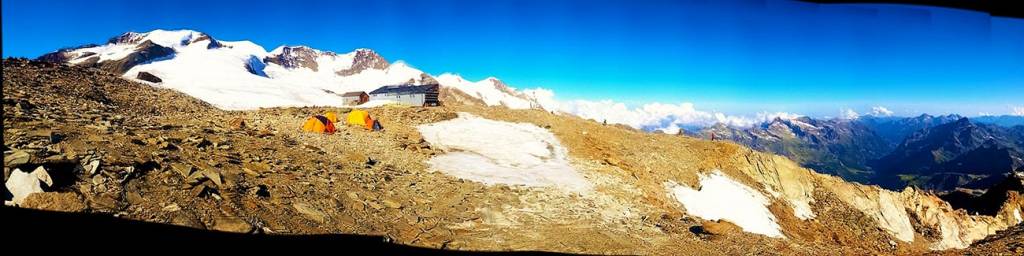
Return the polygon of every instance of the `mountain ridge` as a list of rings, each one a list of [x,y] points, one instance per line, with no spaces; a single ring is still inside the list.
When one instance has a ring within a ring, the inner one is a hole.
[[[493,77],[474,82],[465,80],[452,73],[443,73],[450,79],[442,79],[419,70],[402,61],[389,62],[383,56],[369,48],[358,48],[348,53],[340,54],[303,45],[281,45],[268,52],[264,48],[249,41],[220,41],[203,32],[191,30],[158,30],[143,33],[127,32],[111,38],[103,45],[90,44],[62,49],[40,56],[36,60],[97,68],[133,79],[142,71],[163,80],[159,85],[185,92],[225,109],[248,109],[277,106],[339,106],[342,102],[336,94],[323,93],[323,91],[370,91],[384,85],[436,83],[462,92],[462,95],[480,99],[449,103],[466,104],[484,104],[490,106],[503,106],[516,109],[542,108],[536,99],[525,93],[515,90]],[[261,101],[239,100],[240,96],[265,98]],[[253,89],[264,93],[253,93]],[[443,97],[457,99],[461,97]]]
[[[926,189],[949,190],[961,186],[983,188],[999,182],[998,175],[1010,173],[1021,164],[1021,142],[1024,126],[1004,127],[993,124],[974,122],[967,118],[957,115],[934,116],[923,114],[915,117],[881,117],[865,116],[855,119],[831,119],[823,120],[806,117],[784,119],[780,117],[750,128],[738,128],[720,124],[700,130],[691,135],[708,139],[714,138],[734,141],[762,151],[784,155],[809,168],[825,173],[837,175],[847,180],[870,184],[878,184],[891,189],[900,189],[908,185],[918,186]],[[979,131],[979,135],[964,137],[952,136],[949,126],[959,126],[963,129]],[[938,143],[923,150],[926,142]],[[930,134],[936,137],[926,141],[922,141]],[[944,146],[949,149],[936,154]]]
[[[1014,130],[995,125],[973,122],[968,118],[961,118],[956,121],[917,131],[910,135],[891,153],[873,163],[879,173],[880,181],[888,181],[880,184],[887,187],[894,188],[904,185],[914,185],[931,189],[948,190],[971,183],[985,177],[1010,173],[1024,165],[1021,136]],[[973,185],[985,188],[995,184],[991,181]],[[912,177],[916,180],[907,180]]]

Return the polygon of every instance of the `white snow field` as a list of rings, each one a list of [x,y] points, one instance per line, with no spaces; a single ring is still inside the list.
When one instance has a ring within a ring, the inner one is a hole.
[[[549,131],[535,125],[526,123],[514,123],[490,120],[466,113],[460,113],[458,118],[417,127],[424,139],[433,145],[448,152],[431,158],[428,162],[432,169],[460,178],[490,185],[499,184],[519,185],[535,187],[549,186],[576,192],[583,192],[591,190],[591,184],[569,164],[567,151]]]
[[[671,195],[683,205],[689,215],[697,216],[706,220],[725,220],[735,224],[747,232],[765,235],[771,237],[784,238],[774,216],[767,207],[769,203],[768,199],[759,192],[743,184],[733,180],[716,169],[708,175],[701,174],[699,188],[695,189],[682,185],[670,182],[666,185]]]
[[[124,36],[130,40],[73,50],[71,63],[80,63],[92,56],[99,56],[99,61],[121,60],[138,49],[136,49],[145,40],[174,50],[174,55],[134,66],[122,76],[153,85],[178,90],[225,110],[256,109],[265,107],[290,107],[290,106],[344,106],[339,94],[354,91],[369,92],[382,86],[413,83],[422,84],[432,77],[400,60],[389,64],[385,69],[369,68],[350,75],[341,75],[336,72],[352,68],[358,52],[371,49],[357,49],[344,55],[296,45],[290,48],[308,50],[315,54],[315,68],[289,67],[264,62],[264,58],[285,53],[283,45],[268,53],[263,47],[248,41],[225,41],[212,39],[211,40],[195,40],[206,35],[195,30],[156,30],[144,33],[129,33]],[[491,77],[477,82],[469,82],[456,75],[443,75],[436,79],[441,86],[456,88],[481,99],[489,105],[504,105],[515,109],[531,108],[531,100],[526,99],[529,96],[508,88],[499,89],[499,81]],[[152,73],[163,81],[156,84],[135,79],[139,72]],[[225,46],[211,49],[207,47],[215,40]]]
[[[126,78],[133,78],[140,71],[152,73],[163,80],[159,86],[178,90],[212,104],[221,109],[234,110],[253,109],[265,107],[308,106],[343,106],[342,100],[339,95],[331,92],[370,91],[383,85],[396,84],[414,79],[419,80],[421,72],[401,63],[395,63],[384,70],[368,69],[351,76],[338,76],[333,72],[351,66],[353,53],[334,56],[322,55],[315,60],[321,68],[316,71],[305,68],[287,68],[271,63],[262,63],[263,57],[280,52],[281,47],[270,53],[266,52],[262,47],[248,41],[218,41],[226,47],[208,49],[210,39],[185,45],[180,43],[200,34],[191,30],[171,31],[158,30],[144,34],[147,39],[159,35],[159,40],[152,40],[158,44],[173,48],[177,51],[172,58],[135,66],[124,74]],[[265,77],[251,73],[246,68],[247,63],[262,64]]]

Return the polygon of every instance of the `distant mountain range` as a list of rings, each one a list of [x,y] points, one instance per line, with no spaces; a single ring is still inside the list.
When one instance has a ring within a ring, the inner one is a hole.
[[[759,150],[787,156],[809,168],[843,177],[849,180],[866,183],[872,175],[865,160],[880,158],[891,150],[891,145],[864,123],[841,119],[821,120],[805,117],[791,119],[778,118],[760,125],[748,128],[736,128],[720,124],[701,130],[697,135],[709,139],[713,136],[717,139],[732,140]]]
[[[1024,166],[1024,126],[1004,127],[996,125],[973,122],[967,118],[961,118],[955,121],[916,131],[905,138],[903,142],[885,157],[872,161],[871,165],[876,171],[875,181],[885,187],[901,187],[907,185],[944,190],[960,187],[975,188],[986,188],[1002,180],[1003,176]]]
[[[191,30],[156,30],[144,33],[128,32],[112,38],[102,45],[92,44],[63,49],[40,56],[38,60],[97,68],[121,75],[126,78],[180,91],[210,103],[219,108],[235,110],[283,106],[333,106],[342,104],[340,93],[352,91],[370,91],[385,85],[401,85],[440,84],[442,96],[465,103],[521,109],[542,108],[530,94],[510,87],[497,78],[492,77],[477,81],[468,81],[456,74],[446,73],[436,76],[425,73],[401,61],[391,63],[371,49],[358,49],[342,54],[301,46],[280,46],[268,52],[263,47],[248,41],[221,41],[205,33]]]
[[[955,115],[938,116],[923,115],[915,117],[881,117],[867,116],[854,119],[836,119],[822,120],[805,117],[786,119],[779,118],[751,128],[739,128],[717,125],[700,130],[695,135],[700,137],[732,140],[759,150],[785,155],[806,166],[821,172],[840,176],[847,180],[870,184],[876,184],[892,189],[900,189],[908,185],[935,190],[948,190],[959,187],[975,188],[988,187],[1000,181],[1013,171],[1021,171],[1024,161],[1024,125],[1003,126],[1024,121],[1024,117],[1009,116],[996,118],[982,118],[978,121]]]
[[[1024,116],[1000,115],[998,116],[986,116],[972,117],[971,120],[976,122],[983,123],[994,124],[1008,127],[1020,125],[1024,125]]]

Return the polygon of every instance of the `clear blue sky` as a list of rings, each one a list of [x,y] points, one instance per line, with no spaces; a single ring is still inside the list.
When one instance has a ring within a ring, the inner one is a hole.
[[[560,99],[610,99],[635,104],[658,101],[666,103],[695,102],[698,107],[743,114],[759,111],[785,111],[816,115],[837,115],[839,107],[862,109],[881,104],[908,116],[912,112],[976,114],[980,112],[1007,113],[1012,105],[1024,105],[1024,20],[994,17],[982,13],[941,8],[894,5],[824,5],[787,1],[506,1],[198,1],[51,1],[3,0],[3,56],[34,57],[61,47],[101,42],[122,32],[186,28],[202,31],[224,40],[250,40],[270,49],[283,44],[300,44],[343,53],[359,47],[373,48],[390,60],[403,60],[429,73],[455,72],[474,80],[494,75],[517,87],[543,87],[553,89]]]

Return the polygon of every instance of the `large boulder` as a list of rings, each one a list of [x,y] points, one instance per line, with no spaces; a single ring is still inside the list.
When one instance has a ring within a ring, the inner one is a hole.
[[[14,204],[21,205],[28,196],[34,193],[39,193],[44,192],[42,185],[52,186],[53,182],[51,178],[44,167],[40,166],[31,172],[25,172],[18,169],[13,170],[9,178],[5,183],[6,188],[10,192],[12,197],[11,200]]]
[[[154,83],[158,83],[162,82],[162,79],[148,72],[138,72],[136,78],[141,80],[150,82]]]

